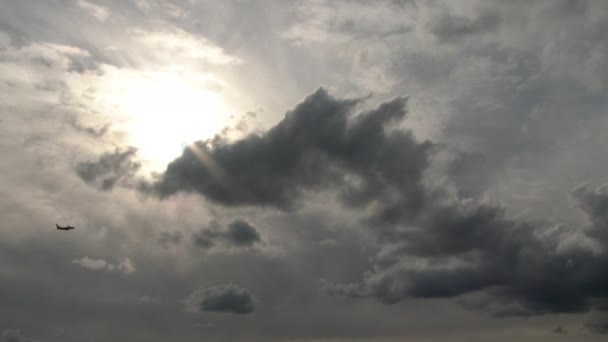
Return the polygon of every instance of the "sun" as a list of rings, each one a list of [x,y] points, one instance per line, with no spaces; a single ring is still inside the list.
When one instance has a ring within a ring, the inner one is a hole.
[[[209,77],[192,75],[183,72],[166,71],[129,74],[122,73],[119,80],[113,85],[111,97],[114,109],[121,115],[121,126],[127,133],[127,139],[131,145],[137,147],[139,156],[152,170],[159,171],[165,168],[168,163],[180,155],[184,147],[194,141],[207,139],[219,132],[227,125],[229,109],[218,92],[209,89],[211,81]]]

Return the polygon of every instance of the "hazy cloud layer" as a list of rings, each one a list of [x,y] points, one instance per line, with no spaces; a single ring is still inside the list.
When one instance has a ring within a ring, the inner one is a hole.
[[[608,50],[608,6],[605,0],[504,1],[500,0],[382,1],[316,0],[292,2],[153,0],[108,1],[88,0],[0,1],[0,212],[4,223],[0,233],[0,316],[4,341],[123,341],[317,341],[322,340],[407,341],[603,341],[606,335],[608,226],[606,178]],[[54,222],[74,224],[78,229],[66,234],[56,231]]]

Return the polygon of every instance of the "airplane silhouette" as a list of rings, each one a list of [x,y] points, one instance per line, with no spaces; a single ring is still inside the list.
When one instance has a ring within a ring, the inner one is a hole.
[[[72,226],[67,225],[69,226],[62,227],[57,224],[56,225],[57,229],[60,230],[67,230],[65,231],[71,230],[76,228]]]

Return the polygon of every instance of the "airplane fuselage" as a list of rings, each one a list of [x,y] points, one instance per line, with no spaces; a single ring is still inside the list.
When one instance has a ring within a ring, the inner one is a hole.
[[[72,226],[68,226],[70,225],[64,227],[60,226],[57,224],[56,223],[56,228],[59,230],[71,230],[76,228]]]

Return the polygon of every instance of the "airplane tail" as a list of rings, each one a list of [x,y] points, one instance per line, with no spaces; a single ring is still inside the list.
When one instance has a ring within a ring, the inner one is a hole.
[[[60,227],[57,223],[56,226],[57,228],[61,228]]]

